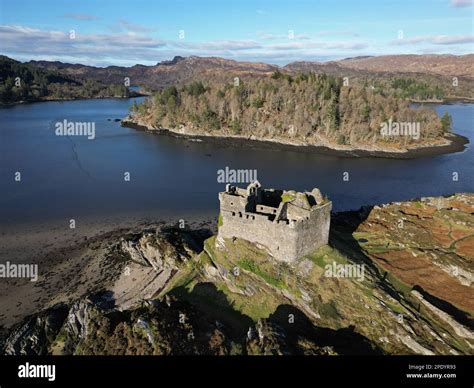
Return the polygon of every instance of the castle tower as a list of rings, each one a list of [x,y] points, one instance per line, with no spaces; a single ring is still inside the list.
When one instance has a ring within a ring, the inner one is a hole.
[[[228,239],[237,238],[265,246],[275,259],[280,261],[291,262],[314,251],[321,246],[328,243],[332,202],[324,198],[318,189],[314,189],[310,192],[300,192],[269,189],[263,189],[259,182],[256,181],[248,185],[246,189],[228,185],[225,192],[219,193],[221,222],[218,232],[218,239]]]

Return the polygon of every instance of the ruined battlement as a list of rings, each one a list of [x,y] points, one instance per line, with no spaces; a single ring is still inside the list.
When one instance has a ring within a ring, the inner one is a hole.
[[[301,192],[267,189],[263,189],[258,181],[254,181],[245,189],[228,185],[225,192],[219,192],[221,222],[218,233],[218,238],[240,238],[266,247],[276,260],[290,262],[311,252],[328,242],[332,203],[324,197],[318,189],[314,189],[310,192]]]

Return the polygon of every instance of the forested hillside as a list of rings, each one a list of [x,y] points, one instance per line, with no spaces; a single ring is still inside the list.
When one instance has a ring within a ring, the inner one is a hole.
[[[133,105],[132,114],[138,120],[154,128],[186,128],[192,131],[218,135],[243,135],[266,139],[293,139],[310,144],[333,143],[344,145],[389,143],[404,144],[441,138],[450,128],[450,117],[440,119],[434,110],[424,108],[418,109],[409,108],[410,102],[403,98],[406,88],[406,84],[394,81],[392,87],[356,86],[344,86],[342,78],[311,73],[293,76],[276,71],[272,76],[267,78],[241,81],[237,84],[207,83],[195,82],[182,87],[171,87],[157,93],[150,99],[141,105]],[[390,120],[397,122],[420,122],[420,138],[416,139],[406,136],[381,137],[380,132],[381,124]]]
[[[80,81],[62,75],[58,72],[40,68],[31,64],[24,64],[4,56],[0,56],[0,103],[4,104],[25,101],[33,101],[53,99],[98,98],[103,97],[128,97],[130,92],[124,85],[105,85],[99,81],[94,80]]]

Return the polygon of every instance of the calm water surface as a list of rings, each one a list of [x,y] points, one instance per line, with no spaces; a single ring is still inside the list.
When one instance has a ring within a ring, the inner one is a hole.
[[[133,100],[106,99],[26,104],[0,109],[0,139],[1,175],[0,223],[8,225],[85,217],[117,217],[124,220],[133,213],[159,219],[164,216],[194,214],[215,214],[218,208],[217,192],[224,190],[224,185],[217,182],[217,170],[227,167],[237,169],[256,169],[260,182],[266,186],[302,190],[318,187],[332,199],[335,210],[356,209],[365,204],[377,204],[423,196],[447,194],[457,192],[474,192],[474,152],[470,144],[464,152],[441,156],[409,160],[362,158],[354,159],[289,151],[278,151],[237,148],[222,148],[216,145],[186,141],[124,128],[112,119],[125,117]],[[474,104],[435,105],[439,115],[447,111],[453,116],[454,131],[467,137],[474,143]],[[94,121],[96,125],[96,140],[88,140],[84,137],[57,137],[54,132],[54,122],[64,119],[78,121]],[[16,170],[22,173],[21,183],[13,181]],[[343,182],[342,177],[346,170],[350,175],[350,182]],[[124,172],[130,172],[131,182],[124,182]],[[452,180],[453,171],[460,176],[457,182]]]

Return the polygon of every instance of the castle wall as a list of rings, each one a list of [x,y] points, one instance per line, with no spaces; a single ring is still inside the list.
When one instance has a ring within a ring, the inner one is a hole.
[[[258,204],[256,206],[256,211],[262,213],[272,214],[276,215],[277,211],[277,208],[272,207],[264,205]]]
[[[246,210],[248,202],[247,198],[236,195],[225,195],[219,194],[220,204],[221,209],[226,210],[237,212],[239,211],[242,212]]]
[[[310,212],[308,220],[297,221],[295,228],[297,235],[296,252],[298,258],[312,252],[321,246],[327,244],[329,239],[330,219],[332,207],[332,203],[328,202],[315,209]]]
[[[233,217],[232,212],[221,210],[222,222],[218,232],[219,237],[230,239],[234,237],[243,239],[247,241],[265,246],[272,254],[276,259],[284,261],[291,261],[296,257],[297,249],[297,238],[296,231],[289,226],[285,221],[278,223],[274,223],[268,219],[266,215],[252,214],[237,214]]]
[[[221,206],[222,224],[219,228],[218,234],[220,237],[230,239],[234,237],[244,239],[251,242],[263,245],[271,252],[275,259],[287,262],[291,262],[300,257],[312,252],[320,246],[327,244],[329,235],[330,215],[333,203],[329,202],[307,213],[307,218],[294,222],[279,221],[275,222],[270,221],[267,216],[258,214],[233,212],[233,211]]]
[[[308,209],[304,209],[291,203],[287,203],[287,215],[288,219],[293,219],[297,220],[300,219],[304,219],[310,215],[310,211]]]

